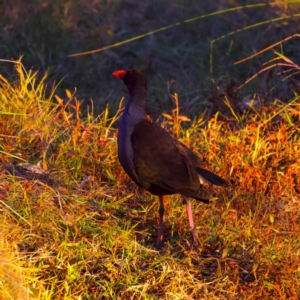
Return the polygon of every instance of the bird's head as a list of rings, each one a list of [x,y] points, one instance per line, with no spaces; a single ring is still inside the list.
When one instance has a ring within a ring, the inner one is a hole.
[[[132,69],[128,70],[118,70],[112,73],[113,75],[114,76],[120,79],[122,79],[125,84],[128,88],[130,93],[133,93],[135,89],[139,89],[142,88],[146,90],[147,88],[147,84],[146,79],[142,72],[138,70]]]

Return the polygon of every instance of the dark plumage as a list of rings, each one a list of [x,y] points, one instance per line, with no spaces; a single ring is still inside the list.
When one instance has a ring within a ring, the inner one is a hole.
[[[153,194],[159,196],[160,201],[159,218],[159,224],[157,240],[157,246],[161,246],[163,239],[163,217],[164,211],[163,196],[173,194],[181,194],[186,202],[187,213],[193,237],[191,246],[197,248],[198,243],[196,236],[196,231],[193,220],[191,206],[189,197],[190,197],[208,204],[209,200],[202,188],[202,183],[210,183],[221,186],[228,184],[225,180],[211,172],[202,168],[202,162],[193,151],[188,148],[169,133],[158,125],[149,121],[146,116],[145,109],[145,104],[147,87],[147,83],[143,74],[137,70],[120,70],[113,73],[115,77],[122,79],[128,88],[130,96],[129,100],[125,108],[120,122],[118,138],[118,154],[120,162],[126,172],[136,184]]]

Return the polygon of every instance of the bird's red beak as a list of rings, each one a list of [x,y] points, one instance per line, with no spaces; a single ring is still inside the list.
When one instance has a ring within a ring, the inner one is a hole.
[[[123,78],[127,72],[126,70],[118,70],[112,73],[113,75],[114,76],[120,79],[124,79]]]

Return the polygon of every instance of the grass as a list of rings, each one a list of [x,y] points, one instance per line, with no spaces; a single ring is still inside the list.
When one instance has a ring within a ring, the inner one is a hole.
[[[181,25],[107,51],[89,56],[66,58],[69,54],[96,49],[193,17],[241,5],[240,1],[212,1],[187,3],[181,0],[140,2],[132,11],[132,1],[30,1],[4,1],[1,7],[0,68],[0,299],[300,299],[299,251],[300,247],[300,166],[299,130],[300,116],[299,83],[298,18],[288,18],[249,29],[248,26],[279,17],[297,14],[298,4],[279,4],[250,9],[241,9]],[[199,232],[200,249],[198,253],[188,251],[190,235],[186,213],[179,196],[168,197],[166,208],[165,246],[158,252],[155,247],[158,207],[158,199],[136,187],[121,168],[117,158],[116,129],[123,102],[118,103],[125,90],[120,81],[112,79],[111,72],[127,67],[142,69],[149,79],[149,93],[148,110],[153,120],[159,123],[192,149],[204,160],[205,166],[230,181],[229,187],[213,189],[214,201],[208,205],[193,201],[194,218]],[[23,55],[22,61],[11,63],[11,59],[17,60]]]
[[[66,103],[54,90],[48,97],[44,83],[46,76],[40,81],[34,72],[26,72],[21,63],[16,63],[14,83],[1,76],[0,86],[1,158],[0,184],[1,224],[0,294],[2,299],[291,299],[297,299],[300,294],[299,250],[300,246],[299,215],[300,157],[299,141],[300,103],[298,94],[287,105],[275,99],[269,107],[253,102],[240,114],[229,105],[227,116],[216,115],[206,122],[204,116],[193,119],[188,128],[183,129],[180,123],[188,121],[177,109],[167,114],[162,124],[203,157],[207,167],[230,181],[230,187],[215,190],[216,201],[209,205],[193,202],[195,219],[199,231],[200,253],[188,252],[189,232],[186,215],[179,196],[168,197],[166,217],[166,244],[160,252],[155,249],[158,204],[156,198],[138,189],[124,173],[119,164],[116,151],[116,131],[113,127],[121,111],[111,118],[108,108],[95,119],[92,109],[86,117],[82,117],[80,103],[72,92],[66,91]],[[175,94],[175,100],[181,102]]]
[[[150,80],[148,112],[157,119],[162,111],[170,111],[174,103],[168,98],[168,93],[180,95],[182,112],[189,117],[200,114],[212,101],[219,103],[219,94],[231,92],[263,68],[262,64],[274,57],[272,50],[238,65],[234,63],[300,31],[298,17],[291,17],[299,12],[299,3],[270,5],[262,6],[261,1],[207,1],[203,2],[180,0],[113,1],[57,0],[50,1],[38,0],[16,1],[4,0],[0,10],[0,26],[2,30],[0,36],[0,58],[18,60],[22,54],[22,62],[27,69],[39,70],[41,74],[49,72],[46,83],[50,90],[63,78],[58,87],[60,94],[66,89],[72,91],[76,86],[78,98],[84,101],[83,107],[94,101],[95,110],[99,115],[110,102],[111,112],[117,111],[118,100],[125,89],[110,76],[113,71],[125,68],[136,68],[144,71]],[[276,76],[277,68],[273,68],[231,95],[236,103],[243,102],[243,99],[256,93],[271,103],[276,96],[285,102],[293,96],[289,93],[296,88],[294,77],[287,78],[285,84],[281,82],[281,76]],[[206,17],[165,30],[130,43],[88,56],[68,57],[69,54],[92,50],[107,46],[186,20],[200,16]],[[272,48],[296,62],[299,61],[298,38]],[[13,74],[13,68],[8,64],[0,63],[0,73],[9,79]],[[260,4],[261,6],[234,10],[234,8],[249,4]],[[210,13],[221,11],[232,7],[232,11],[208,17]],[[264,25],[246,29],[247,27],[267,21]],[[269,21],[280,17],[287,18],[274,22]],[[213,108],[212,114],[218,109]],[[212,66],[213,72],[209,73]]]

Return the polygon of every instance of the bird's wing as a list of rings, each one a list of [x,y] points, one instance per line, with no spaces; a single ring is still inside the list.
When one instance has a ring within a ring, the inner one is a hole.
[[[192,190],[197,191],[200,187],[199,175],[197,172],[196,167],[200,167],[201,161],[194,153],[165,130],[159,126],[147,120],[144,120],[137,124],[132,134],[131,139],[133,151],[133,163],[137,174],[142,183],[143,181],[145,186],[153,184],[169,191],[176,193],[185,190]]]

